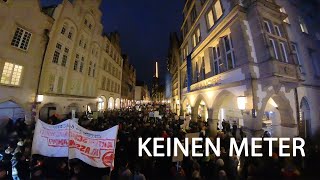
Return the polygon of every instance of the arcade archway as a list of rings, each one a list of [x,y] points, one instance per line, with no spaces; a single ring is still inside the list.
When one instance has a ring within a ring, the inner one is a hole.
[[[186,98],[183,102],[182,106],[183,114],[184,116],[189,115],[191,115],[192,111],[190,103],[188,99]]]
[[[48,103],[44,105],[43,105],[40,110],[39,113],[39,119],[43,121],[46,121],[47,120],[52,116],[61,112],[61,110],[57,104],[53,103]]]
[[[299,122],[299,136],[305,138],[309,138],[311,134],[311,122],[310,107],[308,101],[306,97],[303,97],[300,104]]]
[[[238,125],[243,126],[242,122],[243,118],[243,116],[237,105],[237,96],[236,96],[232,93],[228,91],[224,90],[217,95],[215,100],[213,104],[213,111],[214,109],[213,115],[213,119],[217,120],[219,129],[222,129],[222,120],[227,121],[232,124],[235,123]]]
[[[108,108],[109,110],[113,110],[115,108],[114,104],[115,104],[114,98],[112,97],[110,97],[108,101]]]
[[[293,111],[290,105],[290,101],[283,96],[279,95],[272,95],[268,100],[264,106],[264,113],[262,117],[262,128],[264,131],[268,131],[273,137],[293,137],[297,135],[297,130],[295,121],[293,115]]]
[[[194,109],[198,119],[199,120],[206,122],[207,122],[208,118],[208,111],[207,104],[202,96],[200,95],[197,100],[194,107],[196,109]]]
[[[17,103],[13,101],[9,100],[10,101],[7,101],[0,103],[0,115],[4,117],[7,117],[14,121],[18,119],[24,119],[25,117],[25,110]]]
[[[120,107],[121,103],[119,98],[118,97],[115,101],[115,109],[120,109]]]
[[[98,99],[98,103],[97,108],[98,111],[104,111],[106,107],[105,108],[106,102],[106,98],[104,96],[100,96]]]

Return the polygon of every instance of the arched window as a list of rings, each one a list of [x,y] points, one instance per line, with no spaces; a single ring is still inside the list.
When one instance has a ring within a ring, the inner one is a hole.
[[[69,33],[68,32],[68,37],[71,41],[72,40],[74,32],[74,28],[72,27],[71,26]]]
[[[63,34],[63,36],[66,32],[68,28],[68,24],[66,23],[65,22],[61,30],[61,34]]]
[[[98,100],[98,111],[103,111],[105,108],[105,103],[103,98],[101,97],[99,97]]]

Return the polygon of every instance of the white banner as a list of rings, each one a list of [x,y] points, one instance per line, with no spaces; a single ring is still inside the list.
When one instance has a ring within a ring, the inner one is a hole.
[[[32,154],[40,154],[45,156],[54,157],[69,157],[69,159],[77,158],[95,167],[103,168],[108,167],[114,168],[114,162],[116,143],[117,138],[118,126],[115,126],[107,130],[101,132],[93,131],[88,130],[82,127],[77,124],[72,120],[68,120],[61,123],[57,125],[50,125],[38,120],[36,125],[33,142],[32,150]]]

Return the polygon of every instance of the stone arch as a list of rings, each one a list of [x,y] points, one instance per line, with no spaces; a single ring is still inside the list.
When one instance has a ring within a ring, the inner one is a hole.
[[[194,106],[194,110],[193,114],[197,116],[193,118],[196,118],[201,117],[202,122],[203,121],[207,121],[208,117],[209,119],[208,112],[209,107],[208,104],[207,99],[201,94],[199,94],[196,98],[196,100]]]
[[[43,121],[49,120],[48,119],[48,118],[55,114],[60,114],[62,111],[61,107],[58,104],[54,103],[48,103],[44,104],[40,109],[39,114],[39,119]]]
[[[105,110],[107,106],[107,101],[106,97],[102,95],[103,96],[98,97],[97,110],[100,111],[105,111]]]
[[[191,102],[189,98],[187,97],[185,97],[182,102],[181,105],[182,114],[180,115],[186,115],[191,114],[191,104],[190,104]]]
[[[115,109],[120,109],[121,104],[120,99],[121,98],[116,98],[115,103]]]
[[[288,137],[292,137],[297,135],[296,120],[295,122],[293,107],[290,106],[290,102],[288,98],[285,96],[284,92],[279,91],[278,93],[274,93],[273,91],[270,91],[266,97],[262,100],[262,104],[261,109],[258,114],[258,118],[263,120],[262,121],[262,129],[270,132],[272,136],[279,137],[283,136]]]
[[[212,107],[213,112],[212,115],[212,119],[217,122],[220,129],[222,128],[222,122],[223,120],[228,121],[231,123],[236,122],[239,124],[239,120],[242,119],[242,115],[240,110],[238,109],[237,104],[237,96],[231,92],[227,90],[224,90],[219,93],[216,96],[213,102]]]
[[[11,99],[7,99],[9,100],[1,100],[0,103],[0,117],[1,119],[6,118],[11,119],[14,121],[16,121],[18,119],[24,119],[27,111],[26,110],[21,104]],[[28,110],[31,111],[31,110],[32,109]],[[1,121],[0,123],[1,125]]]
[[[304,96],[305,97],[302,97],[300,104],[300,109],[298,121],[299,129],[299,136],[305,138],[309,138],[311,135],[311,120],[310,107],[308,99]]]
[[[113,110],[114,108],[115,101],[113,97],[109,97],[108,102],[108,108],[109,110]]]

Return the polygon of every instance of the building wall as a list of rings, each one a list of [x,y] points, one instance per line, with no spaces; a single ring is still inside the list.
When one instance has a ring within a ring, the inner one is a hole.
[[[97,110],[97,108],[99,97],[103,97],[104,105],[102,109],[98,109],[102,111],[107,109],[120,108],[120,103],[115,101],[120,101],[121,81],[122,68],[121,51],[118,44],[112,43],[106,35],[102,35],[103,29],[101,22],[101,18],[102,14],[99,8],[101,1],[81,1],[77,0],[72,2],[65,0],[54,9],[53,17],[55,20],[49,35],[50,39],[45,56],[45,61],[41,79],[40,93],[44,95],[44,100],[41,104],[38,109],[41,115],[41,108],[47,108],[60,106],[69,107],[65,104],[80,106],[76,108],[78,113],[86,110],[88,105],[92,110]],[[70,108],[63,109],[57,108],[56,113],[64,115],[67,114]],[[59,52],[59,58],[56,56]],[[61,47],[59,50],[59,43]]]
[[[12,85],[5,83],[0,83],[0,103],[6,102],[7,105],[1,106],[0,115],[7,115],[11,117],[19,111],[20,117],[24,118],[24,112],[28,118],[31,118],[32,103],[34,105],[42,60],[47,40],[45,30],[51,27],[53,20],[41,12],[39,2],[36,0],[31,0],[26,2],[18,1],[9,1],[6,3],[2,1],[0,3],[0,30],[1,34],[0,43],[0,75],[1,79],[4,79],[4,75],[7,71],[12,73],[12,69],[8,71],[4,68],[6,63],[13,63],[11,64],[22,66],[21,75],[17,85]],[[28,49],[22,49],[12,45],[12,41],[18,28],[28,31],[31,35],[27,48]],[[12,103],[6,101],[13,101],[17,105],[12,105]],[[9,110],[14,106],[16,111]]]
[[[183,41],[180,47],[181,64],[179,68],[181,89],[181,114],[191,113],[193,120],[197,120],[197,115],[204,120],[208,119],[212,129],[216,130],[216,121],[221,125],[222,118],[245,127],[250,135],[260,135],[264,130],[271,131],[273,136],[287,136],[291,137],[302,134],[301,125],[305,123],[300,114],[311,114],[306,116],[310,119],[312,128],[308,130],[310,135],[314,135],[318,129],[319,121],[318,106],[310,106],[310,99],[319,99],[317,69],[312,58],[318,56],[319,44],[310,31],[308,36],[301,32],[300,21],[296,20],[299,13],[292,10],[292,4],[281,1],[277,5],[275,1],[260,0],[256,1],[228,1],[224,0],[216,1],[200,1],[188,0],[183,11],[185,19],[182,26]],[[293,47],[292,42],[298,45],[298,56],[303,68],[306,68],[307,73],[301,73],[296,51]],[[302,110],[301,103],[303,97],[308,100],[310,111]],[[244,108],[240,110],[237,104],[241,99],[245,99]],[[211,10],[215,11],[214,23],[208,18]],[[287,13],[294,23],[290,26],[286,23]],[[286,10],[286,14],[279,10],[283,5]],[[194,9],[196,9],[196,16],[193,16]],[[218,8],[220,3],[222,7]],[[309,63],[313,62],[313,66]]]

